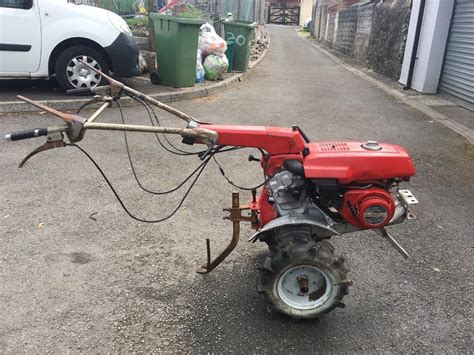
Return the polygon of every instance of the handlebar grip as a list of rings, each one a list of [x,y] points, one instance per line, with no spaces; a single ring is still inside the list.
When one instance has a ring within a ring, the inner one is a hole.
[[[73,95],[77,94],[82,95],[91,95],[94,93],[88,88],[78,88],[74,89],[70,89],[65,92],[69,95]]]
[[[7,134],[6,134],[5,138],[9,141],[15,141],[32,138],[43,136],[46,136],[48,133],[48,128],[33,128],[35,129],[31,129],[22,131],[14,132]]]

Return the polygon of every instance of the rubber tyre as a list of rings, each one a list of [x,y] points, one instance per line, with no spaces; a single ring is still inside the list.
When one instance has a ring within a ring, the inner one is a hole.
[[[349,270],[349,266],[344,257],[335,255],[333,246],[327,240],[316,241],[311,237],[309,229],[295,227],[283,229],[276,233],[271,246],[271,254],[265,261],[263,268],[259,268],[259,275],[257,279],[257,291],[263,295],[266,303],[267,310],[271,313],[280,313],[295,319],[305,319],[314,318],[331,311],[336,307],[344,307],[343,297],[348,294],[348,287],[352,284],[346,277]],[[292,307],[283,301],[278,294],[277,287],[279,278],[292,267],[306,265],[315,267],[324,272],[332,284],[331,293],[325,302],[315,308],[303,310]]]
[[[63,51],[58,57],[56,61],[55,68],[56,79],[60,85],[64,90],[75,89],[76,87],[69,82],[66,71],[67,65],[73,58],[84,55],[92,58],[97,61],[103,73],[109,75],[109,66],[106,60],[103,55],[96,50],[90,47],[82,45],[77,45],[68,48]],[[102,77],[98,85],[106,85],[107,81]]]
[[[161,83],[161,78],[158,72],[154,71],[150,73],[150,80],[153,85],[160,85]]]

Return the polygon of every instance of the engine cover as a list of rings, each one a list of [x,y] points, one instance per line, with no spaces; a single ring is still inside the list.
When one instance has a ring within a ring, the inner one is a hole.
[[[364,229],[371,228],[378,228],[382,227],[388,223],[394,215],[395,207],[395,203],[388,192],[379,188],[370,188],[366,189],[357,189],[346,191],[343,202],[339,209],[339,212],[343,218],[356,227]]]
[[[311,179],[337,179],[340,184],[347,184],[357,181],[364,181],[379,180],[397,178],[408,180],[410,176],[415,175],[415,170],[411,160],[407,153],[401,146],[388,144],[371,142],[377,145],[376,149],[371,145],[361,142],[325,142],[321,143],[310,143],[306,146],[309,148],[309,153],[304,159],[303,163],[304,167],[305,177]]]

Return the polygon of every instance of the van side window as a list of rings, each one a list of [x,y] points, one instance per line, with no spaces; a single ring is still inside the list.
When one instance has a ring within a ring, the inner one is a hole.
[[[33,0],[0,0],[0,7],[8,8],[27,9],[31,9],[33,4]]]

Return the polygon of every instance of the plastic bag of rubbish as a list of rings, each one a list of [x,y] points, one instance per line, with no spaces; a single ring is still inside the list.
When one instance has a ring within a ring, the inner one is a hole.
[[[216,34],[216,32],[214,28],[211,24],[207,23],[206,23],[202,25],[201,26],[199,32],[200,35],[204,33],[211,33]]]
[[[200,83],[204,81],[205,73],[205,71],[202,62],[202,57],[201,50],[198,49],[197,53],[196,70],[196,83]]]
[[[228,67],[228,59],[224,56],[211,55],[207,56],[203,64],[205,72],[205,77],[209,80],[214,80],[223,79],[224,75],[227,71]]]
[[[225,52],[227,49],[227,45],[225,40],[214,32],[202,32],[199,37],[198,47],[202,52],[203,55],[208,55],[212,54],[220,56],[224,56]]]

